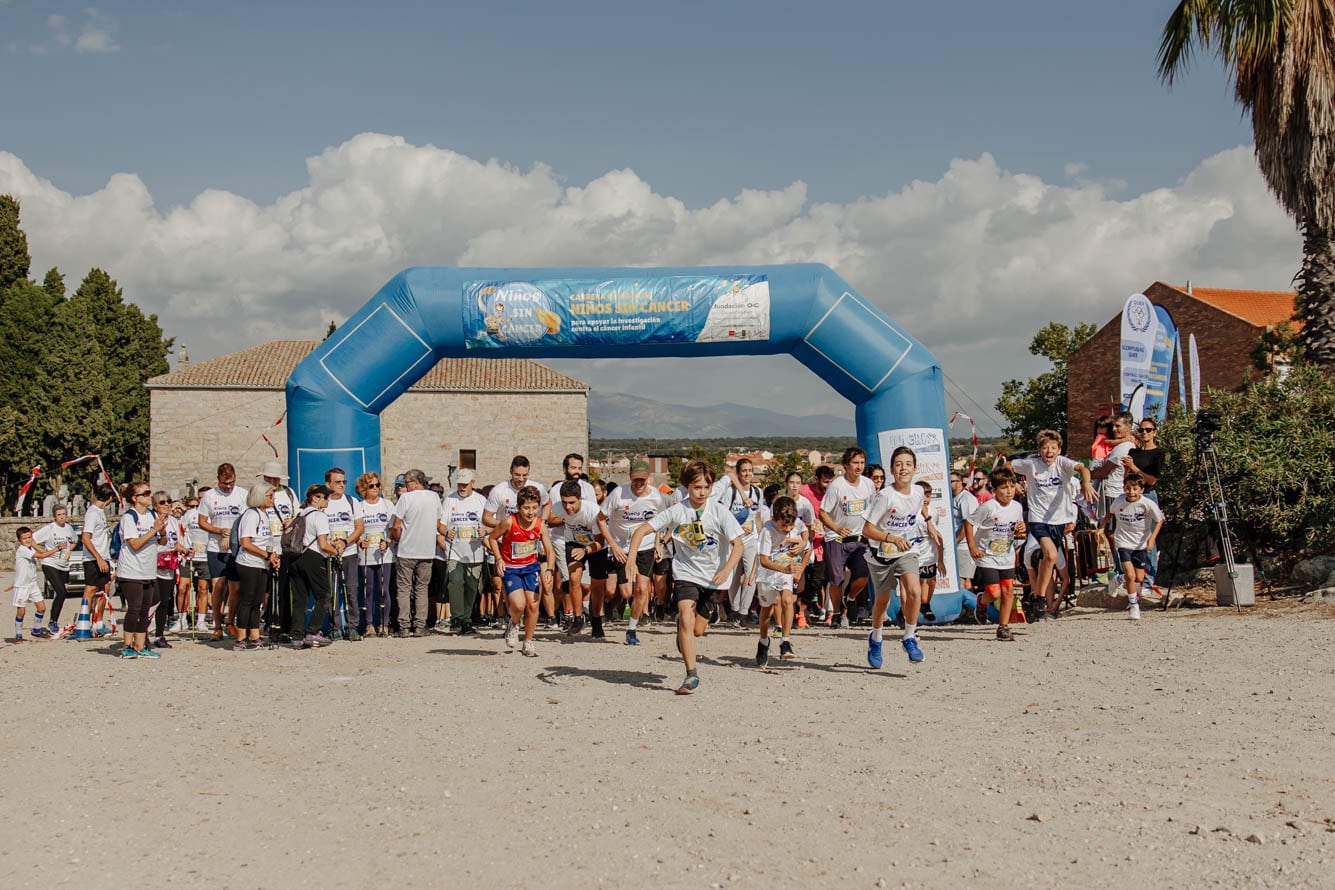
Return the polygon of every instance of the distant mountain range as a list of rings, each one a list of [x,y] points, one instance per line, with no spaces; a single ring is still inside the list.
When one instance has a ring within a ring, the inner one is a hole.
[[[761,408],[735,404],[723,404],[695,407],[660,402],[626,394],[593,390],[589,393],[588,414],[591,438],[711,438],[740,436],[854,436],[854,419],[827,415],[789,416]]]

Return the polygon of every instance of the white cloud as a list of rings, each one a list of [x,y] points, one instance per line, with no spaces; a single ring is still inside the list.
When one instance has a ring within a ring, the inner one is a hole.
[[[581,187],[562,187],[555,172],[542,164],[526,170],[384,135],[362,134],[307,160],[308,184],[264,206],[226,191],[203,191],[187,205],[159,210],[139,176],[119,173],[94,193],[74,196],[33,174],[20,158],[0,151],[0,191],[18,195],[37,271],[57,264],[74,280],[92,264],[105,268],[198,359],[274,337],[318,337],[328,321],[348,317],[388,278],[407,265],[721,265],[817,261],[828,264],[938,354],[946,372],[990,412],[1004,378],[1030,376],[1043,366],[1026,352],[1030,336],[1047,320],[1104,322],[1115,315],[1127,295],[1158,279],[1221,287],[1285,288],[1298,264],[1299,244],[1293,225],[1268,194],[1247,147],[1212,155],[1176,186],[1121,198],[1096,181],[1056,184],[1002,169],[991,156],[952,161],[941,178],[845,204],[809,203],[803,182],[775,191],[747,190],[699,210],[659,193],[631,170],[614,170]],[[795,403],[815,412],[832,393],[792,359],[774,358],[561,362],[560,367],[601,387],[689,403],[753,400],[764,404]],[[851,408],[834,396],[829,407],[851,416]],[[743,381],[721,390],[717,380]]]
[[[114,36],[118,26],[118,20],[95,7],[84,8],[77,26],[68,16],[54,13],[47,16],[48,42],[34,44],[28,49],[35,54],[42,54],[51,50],[71,48],[77,52],[102,53],[114,53],[121,49]]]

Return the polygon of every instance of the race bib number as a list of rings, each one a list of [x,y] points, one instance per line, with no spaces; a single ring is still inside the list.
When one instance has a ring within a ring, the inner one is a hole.
[[[383,537],[382,532],[371,532],[366,537],[368,549],[378,549]]]
[[[755,526],[754,517],[747,519],[741,526],[744,535],[750,535],[754,532]]]
[[[57,558],[60,563],[65,564],[69,564],[71,557],[71,551],[66,547],[62,547]]]
[[[268,526],[271,535],[277,536],[281,536],[283,528],[281,518],[275,517],[270,519]]]
[[[340,530],[338,531],[333,531],[330,536],[331,540],[335,542],[345,542],[348,537],[348,532],[345,530]]]
[[[511,548],[510,557],[513,561],[527,558],[536,554],[538,543],[535,539],[534,541],[511,541]]]
[[[898,557],[902,552],[896,544],[888,541],[879,542],[878,549],[878,556],[885,559],[892,559]]]
[[[1003,556],[1011,552],[1012,541],[1006,537],[1002,539],[995,539],[988,542],[988,552],[993,555],[999,556]]]
[[[471,540],[478,537],[478,530],[476,526],[468,525],[456,526],[456,540]]]
[[[847,502],[846,511],[850,516],[860,516],[864,513],[866,505],[865,499],[851,499]]]
[[[202,543],[194,543],[192,546],[192,554],[195,558],[200,559],[204,558],[206,554],[206,544]]]
[[[586,546],[592,543],[593,537],[590,533],[582,531],[576,531],[574,534],[574,542],[581,546]]]

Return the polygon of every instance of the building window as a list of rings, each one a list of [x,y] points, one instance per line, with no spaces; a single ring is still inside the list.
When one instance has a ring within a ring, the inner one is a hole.
[[[472,449],[462,449],[459,451],[458,464],[458,468],[476,470],[476,450]]]

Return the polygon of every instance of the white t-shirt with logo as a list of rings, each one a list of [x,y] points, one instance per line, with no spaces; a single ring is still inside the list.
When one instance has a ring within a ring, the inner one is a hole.
[[[995,497],[981,504],[967,520],[974,528],[974,543],[983,553],[982,557],[975,560],[975,566],[996,569],[1013,569],[1015,565],[1015,532],[1017,524],[1023,520],[1023,511],[1017,499],[1002,507]]]
[[[594,500],[581,500],[575,513],[571,514],[566,512],[563,505],[559,505],[553,511],[553,515],[559,516],[563,521],[563,525],[556,527],[555,532],[566,542],[568,547],[587,547],[594,542],[596,536],[600,534],[599,521],[604,516]]]
[[[767,511],[764,505],[763,491],[753,483],[746,495],[750,502],[749,508],[729,475],[717,480],[710,495],[725,506],[733,515],[742,529],[745,544],[757,543],[760,530],[766,520]]]
[[[455,531],[454,539],[448,542],[447,559],[467,564],[477,564],[483,562],[484,554],[482,515],[487,506],[487,498],[475,491],[466,497],[460,497],[457,490],[446,495],[442,509],[442,523]]]
[[[760,534],[758,553],[776,563],[787,566],[795,566],[800,565],[806,551],[800,548],[795,552],[790,552],[790,545],[801,543],[803,533],[807,530],[806,524],[798,517],[791,531],[786,534],[781,531],[773,520],[765,521]],[[757,585],[767,586],[775,589],[786,590],[794,588],[792,574],[769,569],[762,562],[757,569]]]
[[[674,547],[673,572],[675,580],[693,583],[707,589],[713,589],[713,577],[726,565],[732,540],[742,537],[741,527],[731,513],[717,501],[710,498],[699,512],[687,502],[674,505],[654,516],[650,521],[651,527],[658,533],[670,528]]]
[[[547,500],[543,503],[551,503],[553,513],[558,515],[564,511],[559,511],[561,497],[560,490],[565,480],[552,485],[547,494]],[[581,500],[586,500],[597,504],[596,491],[591,483],[582,478],[577,480],[581,490]]]
[[[1148,550],[1148,540],[1156,525],[1163,521],[1164,516],[1159,506],[1154,501],[1142,495],[1134,502],[1128,501],[1124,495],[1118,497],[1109,508],[1109,515],[1115,517],[1114,541],[1116,548],[1130,550]]]
[[[329,498],[324,511],[329,521],[331,542],[337,548],[341,546],[343,558],[354,558],[358,556],[358,549],[348,541],[353,532],[356,520],[362,518],[361,503],[359,499],[346,495],[336,498]]]
[[[1130,452],[1135,446],[1135,442],[1125,442],[1117,444],[1106,458],[1095,465],[1099,467],[1109,464],[1113,464],[1113,471],[1101,481],[1101,493],[1104,497],[1112,499],[1121,496],[1124,491],[1123,479],[1126,471],[1121,459],[1130,456]]]
[[[498,524],[506,515],[515,515],[517,511],[517,491],[508,479],[500,483],[494,485],[486,501],[486,510],[493,513]],[[548,493],[535,483],[530,481],[522,487],[531,487],[540,494],[540,505],[548,503]]]
[[[16,546],[13,582],[16,595],[14,599],[16,605],[20,603],[19,593],[29,594],[29,598],[23,602],[41,599],[42,586],[38,576],[37,561],[33,548],[20,544]]]
[[[183,516],[182,523],[188,538],[188,543],[190,550],[190,559],[203,562],[206,558],[208,535],[199,525],[199,508],[195,507],[187,510]]]
[[[163,531],[166,536],[166,542],[159,545],[158,550],[159,554],[172,553],[176,552],[177,544],[183,541],[185,532],[181,520],[174,516],[168,514]],[[170,579],[176,576],[176,570],[159,566],[157,573],[157,579]]]
[[[912,542],[915,536],[915,529],[924,506],[924,492],[916,485],[911,485],[909,493],[903,494],[896,490],[891,484],[877,493],[863,519],[883,532],[901,537]],[[893,560],[904,554],[903,550],[889,542],[868,542],[873,555],[883,560]],[[858,527],[854,534],[861,534],[862,528]]]
[[[104,559],[110,561],[109,547],[110,531],[105,512],[102,507],[92,504],[85,511],[83,527],[83,534],[87,534],[96,553]],[[86,553],[87,558],[91,561],[95,559],[93,553]]]
[[[836,526],[849,528],[852,535],[861,535],[866,515],[877,493],[873,482],[867,477],[860,477],[856,484],[849,483],[845,476],[840,475],[833,480],[828,487],[821,503],[821,510],[829,514]],[[842,536],[833,529],[826,527],[824,537],[825,541],[836,540]]]
[[[140,512],[128,508],[120,519],[120,531],[122,543],[117,563],[117,576],[122,579],[137,581],[152,581],[156,579],[158,546],[155,538],[150,538],[140,550],[136,551],[131,546],[131,539],[139,538],[152,531],[156,520],[156,513],[151,510]]]
[[[1064,455],[1059,455],[1050,466],[1040,458],[1011,460],[1011,468],[1016,474],[1025,477],[1025,493],[1028,504],[1027,520],[1031,523],[1062,525],[1076,521],[1075,505],[1069,496],[1067,486],[1078,471],[1079,463]]]
[[[608,529],[618,546],[624,550],[628,548],[630,539],[636,527],[651,520],[654,516],[668,508],[667,497],[651,486],[647,487],[644,496],[636,497],[628,486],[618,486],[606,499],[603,506],[607,519]],[[647,536],[641,541],[640,550],[652,550],[655,545],[655,536]]]
[[[267,552],[273,552],[274,544],[267,511],[256,508],[247,508],[241,517],[238,529],[238,548],[236,560],[238,565],[254,568],[263,568],[268,565],[267,560],[252,553],[239,545],[240,540],[250,537],[252,545]]]
[[[397,550],[398,559],[434,559],[436,555],[436,536],[438,532],[438,523],[443,519],[443,505],[438,493],[424,489],[404,491],[395,505],[395,515],[402,524]]]
[[[248,490],[239,486],[234,486],[230,494],[224,494],[217,488],[211,488],[201,496],[199,508],[200,513],[213,526],[229,531],[236,520],[246,508]],[[222,553],[221,534],[209,533],[206,550],[212,553]]]
[[[34,534],[34,541],[47,550],[54,549],[60,551],[54,555],[40,560],[41,564],[62,571],[70,571],[71,554],[77,546],[77,537],[71,524],[67,523],[62,526],[52,522],[39,528]]]
[[[365,550],[359,550],[360,557],[365,565],[380,565],[392,563],[394,559],[394,547],[388,547],[382,551],[380,544],[389,540],[389,529],[392,524],[395,513],[395,505],[382,496],[376,502],[360,501],[361,515],[364,525],[362,540],[366,545]]]
[[[324,512],[313,507],[305,507],[300,510],[299,515],[306,515],[303,539],[303,552],[310,551],[322,556],[325,555],[319,546],[318,537],[322,535],[328,536],[330,531],[327,517]]]

